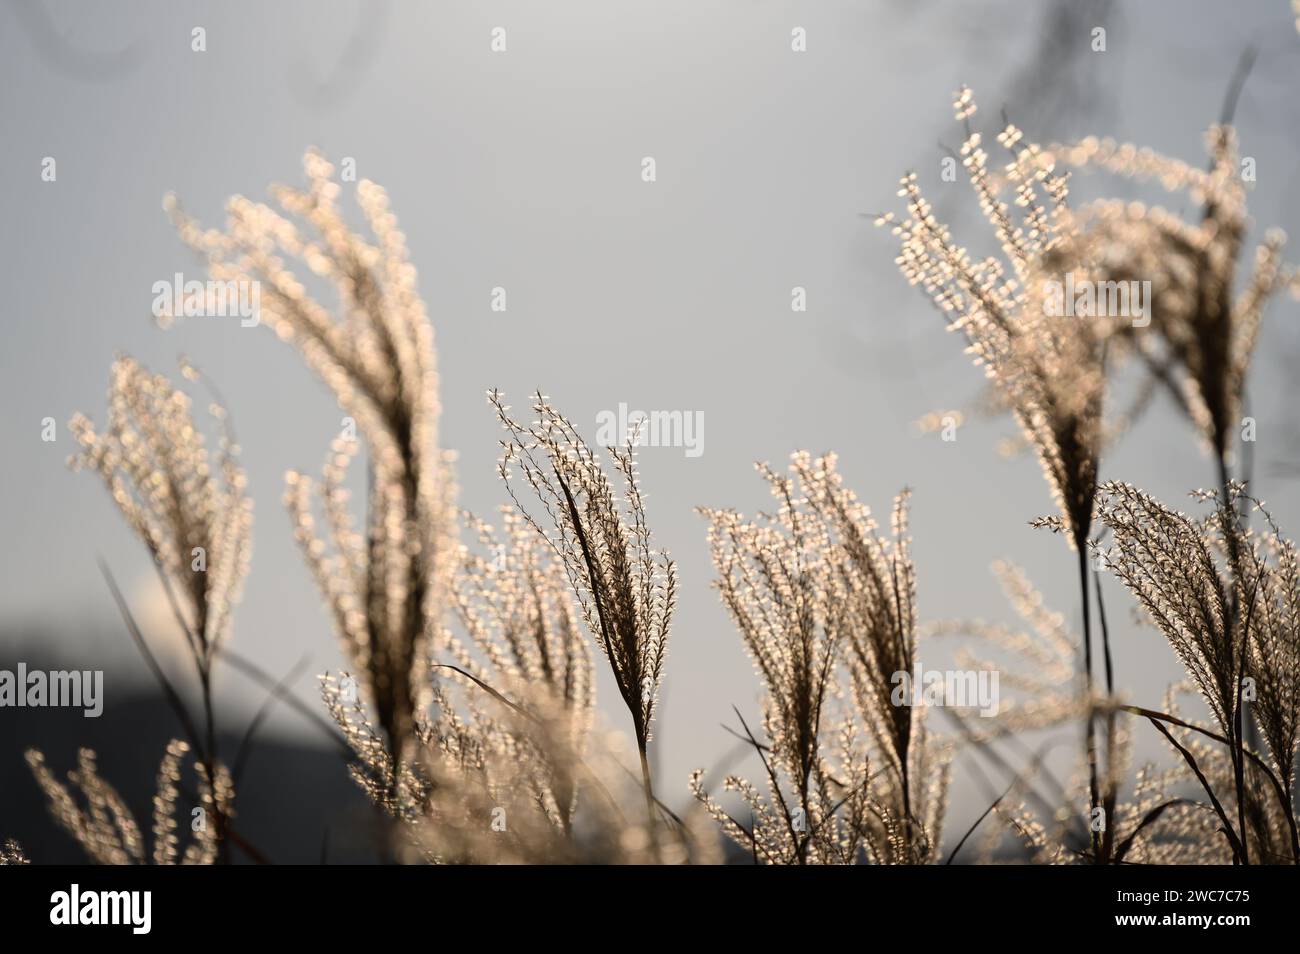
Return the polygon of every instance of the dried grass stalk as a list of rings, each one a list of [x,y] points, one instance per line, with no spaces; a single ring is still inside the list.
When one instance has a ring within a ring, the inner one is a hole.
[[[507,434],[498,471],[524,519],[545,539],[564,569],[583,618],[610,665],[618,691],[631,716],[640,759],[648,812],[656,814],[647,751],[676,599],[676,568],[667,554],[653,549],[634,458],[635,434],[624,447],[611,447],[608,454],[623,487],[619,492],[577,430],[538,393],[532,409],[538,420],[527,426],[515,422],[498,391],[488,395]],[[518,497],[511,481],[512,467],[518,467],[546,514],[539,518]]]
[[[1230,481],[1226,493],[1199,492],[1195,496],[1214,505],[1211,515],[1200,521],[1176,511],[1127,483],[1105,484],[1099,517],[1112,531],[1115,543],[1105,551],[1106,564],[1132,593],[1169,642],[1213,716],[1229,753],[1233,771],[1232,790],[1238,814],[1236,836],[1241,861],[1248,861],[1253,843],[1257,857],[1291,857],[1300,864],[1300,844],[1296,841],[1292,790],[1300,709],[1300,580],[1293,541],[1286,539],[1261,504],[1246,496],[1242,485]],[[1246,703],[1250,701],[1267,745],[1276,800],[1269,791],[1268,766],[1250,751],[1243,727]],[[1265,530],[1251,532],[1238,517],[1239,503],[1249,502],[1265,516]]]
[[[751,522],[732,510],[702,510],[710,522],[710,544],[719,577],[716,584],[763,681],[765,746],[753,739],[769,779],[766,800],[752,784],[735,776],[726,779],[727,789],[741,793],[754,819],[748,830],[703,790],[702,772],[692,776],[692,789],[731,838],[768,863],[853,863],[861,854],[880,863],[922,863],[933,859],[938,843],[947,779],[947,754],[924,730],[923,710],[893,702],[898,673],[912,675],[916,656],[915,573],[908,550],[905,493],[895,501],[891,538],[881,538],[868,509],[843,485],[832,454],[816,459],[802,451],[791,456],[790,476],[759,466],[779,505],[776,513]],[[855,705],[833,718],[844,682]]]
[[[213,280],[259,284],[261,321],[295,346],[333,392],[345,414],[353,418],[367,449],[370,487],[365,535],[357,534],[348,510],[344,474],[357,447],[344,437],[334,443],[320,492],[330,546],[316,534],[311,502],[312,481],[290,472],[286,496],[306,558],[327,600],[346,653],[374,701],[390,753],[398,760],[413,742],[417,714],[430,700],[424,689],[432,644],[441,632],[455,545],[450,458],[438,449],[438,387],[432,329],[416,287],[416,274],[383,188],[362,180],[355,194],[373,238],[366,239],[348,227],[336,202],[340,191],[330,164],[315,151],[304,158],[308,188],[274,187],[277,209],[237,196],[229,200],[226,231],[204,230],[182,213],[173,198],[167,203],[183,239],[205,256]],[[335,288],[339,301],[338,318],[309,295],[303,281],[285,261],[294,259]]]
[[[206,767],[195,761],[202,824],[193,825],[190,812],[184,812],[185,827],[194,832],[182,855],[176,818],[182,762],[190,749],[186,743],[172,739],[159,766],[157,791],[153,804],[153,850],[148,856],[140,827],[116,790],[98,774],[95,752],[85,748],[78,752],[78,768],[68,773],[71,789],[57,780],[39,750],[29,749],[25,756],[47,800],[52,818],[76,840],[92,861],[107,865],[140,864],[214,864],[218,858],[220,839],[216,818],[233,818],[233,790],[228,772],[219,767],[214,788],[209,785]],[[86,807],[78,804],[78,793]]]

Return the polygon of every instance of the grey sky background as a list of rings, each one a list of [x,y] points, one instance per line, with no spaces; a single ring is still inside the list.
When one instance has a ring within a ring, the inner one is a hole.
[[[1286,1],[1113,3],[1044,42],[1059,5],[987,3],[592,2],[556,3],[49,3],[0,6],[0,246],[5,298],[0,356],[0,527],[0,663],[12,664],[23,634],[39,632],[75,660],[81,651],[133,653],[95,563],[104,555],[161,641],[169,639],[147,559],[94,477],[69,473],[67,419],[79,409],[102,422],[108,366],[119,349],[176,378],[176,355],[186,353],[222,387],[240,437],[256,511],[252,568],[232,645],[277,674],[309,652],[314,673],[340,666],[336,644],[280,504],[285,469],[318,471],[341,414],[295,352],[264,329],[204,318],[159,331],[150,318],[153,282],[202,273],[160,209],[168,190],[207,225],[221,224],[227,195],[263,198],[270,182],[299,182],[301,152],[313,144],[385,186],[408,240],[439,341],[445,445],[459,451],[460,503],[484,515],[507,499],[494,473],[499,432],[483,392],[499,386],[519,409],[539,386],[591,437],[598,412],[619,406],[703,413],[704,455],[645,447],[640,465],[656,540],[679,560],[682,583],[655,746],[661,795],[680,804],[689,770],[712,764],[735,743],[719,724],[758,713],[758,687],[735,631],[716,599],[698,506],[767,507],[754,460],[781,461],[792,449],[838,450],[846,482],[880,512],[904,484],[914,489],[913,528],[923,617],[1013,619],[987,568],[996,557],[1026,565],[1055,608],[1077,617],[1073,564],[1060,539],[1026,525],[1053,508],[1034,459],[998,456],[1008,423],[969,417],[952,444],[914,426],[929,411],[970,406],[982,381],[925,301],[896,274],[893,241],[860,213],[896,208],[895,181],[909,167],[972,244],[987,238],[967,185],[939,181],[940,143],[958,145],[950,94],[963,82],[975,87],[985,129],[1003,105],[1032,138],[1109,134],[1202,164],[1202,132],[1216,116],[1235,61],[1250,43],[1261,51],[1237,113],[1243,154],[1256,158],[1258,180],[1250,201],[1256,224],[1299,231],[1300,41]],[[1269,310],[1250,392],[1258,427],[1256,486],[1284,526],[1300,533],[1300,493],[1282,465],[1300,460],[1300,426],[1295,419],[1298,306],[1281,300]],[[1171,502],[1214,479],[1187,426],[1163,402],[1104,460],[1104,476],[1130,480]],[[1155,701],[1180,669],[1159,636],[1128,624],[1128,597],[1108,589],[1120,685],[1136,700]],[[236,713],[257,705],[258,693],[233,677],[220,689]],[[627,722],[602,671],[601,707],[616,727]],[[1123,183],[1078,179],[1079,191],[1128,194]],[[790,288],[807,288],[808,312],[790,312]],[[489,52],[490,29],[507,29],[507,53]],[[1091,27],[1107,28],[1107,52],[1089,51]],[[489,310],[492,287],[508,289],[508,312]],[[57,418],[59,441],[41,443],[40,420]],[[807,29],[808,52],[790,52],[792,27]],[[640,180],[641,157],[656,157],[658,182]],[[207,52],[191,52],[190,30],[207,29]],[[281,715],[275,732],[305,732],[294,715]],[[57,159],[57,182],[40,180],[44,156]],[[942,668],[947,649],[925,648],[928,665]],[[1139,755],[1162,751],[1139,730]],[[951,824],[982,808],[963,804]]]

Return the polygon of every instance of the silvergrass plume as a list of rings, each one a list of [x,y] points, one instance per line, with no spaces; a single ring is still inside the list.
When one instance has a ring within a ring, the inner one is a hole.
[[[1067,274],[1091,275],[1091,261],[1071,243],[1079,228],[1067,202],[1067,176],[1057,173],[1055,160],[1008,122],[996,138],[1011,158],[998,177],[991,173],[981,134],[969,128],[976,107],[972,91],[962,87],[953,102],[957,118],[967,128],[960,154],[984,216],[992,226],[1003,254],[976,261],[937,220],[913,173],[902,178],[899,193],[906,203],[907,217],[899,222],[892,213],[880,216],[876,223],[890,226],[900,242],[899,267],[911,285],[920,285],[951,324],[966,337],[972,355],[1011,410],[1036,453],[1061,515],[1034,522],[1064,532],[1077,555],[1084,643],[1083,676],[1088,697],[1092,697],[1092,644],[1086,546],[1092,524],[1101,449],[1106,350],[1116,316],[1065,321],[1044,307],[1044,289]],[[1100,802],[1094,722],[1090,714],[1085,720],[1084,741],[1089,767],[1090,806],[1095,810]],[[1110,648],[1103,638],[1108,693],[1113,691]],[[1094,855],[1101,856],[1103,840],[1094,833]],[[1013,191],[1014,212],[1003,196]]]
[[[102,432],[84,415],[75,415],[70,426],[82,450],[69,460],[74,469],[90,469],[102,478],[119,510],[147,548],[177,601],[179,619],[201,668],[207,670],[229,632],[232,608],[239,598],[250,559],[252,504],[245,492],[246,479],[237,461],[238,450],[228,429],[224,432],[215,465],[192,415],[190,398],[161,375],[154,375],[126,355],[113,363],[108,400],[108,420]],[[224,407],[214,403],[209,410],[224,425],[227,417]]]
[[[688,850],[696,861],[711,857],[707,839],[693,829],[670,832],[627,817],[621,808],[630,782],[604,733],[592,731],[594,688],[589,641],[576,622],[567,577],[544,542],[522,518],[507,511],[500,530],[467,514],[464,522],[475,529],[477,547],[464,546],[454,584],[454,624],[447,638],[449,662],[435,662],[432,672],[433,716],[418,723],[419,749],[397,774],[360,701],[349,702],[338,678],[325,680],[325,702],[357,755],[352,773],[373,800],[401,823],[403,857],[433,863],[614,863],[685,860]]]
[[[1012,410],[1038,456],[1061,513],[1062,528],[1075,548],[1083,549],[1091,523],[1100,454],[1106,332],[1103,323],[1092,320],[1072,322],[1048,315],[1043,306],[1043,285],[1087,264],[1062,258],[1061,249],[1076,226],[1067,203],[1067,177],[1056,172],[1054,160],[1008,123],[996,138],[1011,157],[1000,178],[991,173],[981,134],[968,128],[976,109],[970,89],[961,89],[954,104],[958,119],[968,125],[960,156],[985,217],[993,228],[1005,258],[990,256],[977,261],[936,218],[913,173],[901,179],[899,194],[905,201],[908,215],[899,221],[891,212],[880,216],[876,223],[889,226],[900,242],[899,267],[909,283],[921,286],[950,324],[968,340],[968,351]],[[1003,194],[1012,190],[1015,213]]]
[[[288,475],[286,497],[303,551],[331,610],[346,653],[374,701],[390,753],[398,760],[413,742],[417,713],[429,700],[423,688],[432,645],[441,632],[455,543],[450,458],[437,447],[440,408],[432,328],[416,288],[416,273],[384,190],[368,180],[358,183],[356,199],[373,238],[367,239],[348,228],[336,203],[341,187],[332,179],[333,167],[317,152],[308,152],[303,162],[309,185],[303,190],[279,185],[272,190],[278,209],[237,196],[228,201],[226,231],[204,230],[182,213],[173,197],[166,202],[183,240],[205,256],[213,280],[260,283],[260,320],[296,347],[334,393],[343,412],[352,418],[367,450],[370,489],[364,536],[355,530],[343,477],[358,448],[346,433],[333,443],[320,490],[329,544],[317,534],[311,503],[312,481],[293,471]],[[286,260],[296,260],[316,277],[332,283],[341,303],[337,317],[315,300]]]
[[[1083,717],[1089,704],[1078,679],[1080,647],[1078,635],[1069,628],[1062,614],[1049,608],[1023,568],[997,560],[991,569],[1009,603],[1024,624],[1024,629],[978,620],[946,620],[933,622],[924,628],[926,638],[960,636],[977,641],[957,648],[954,659],[959,668],[973,671],[998,669],[1001,690],[1013,690],[1019,698],[1009,698],[1004,691],[996,718],[984,720],[970,730],[969,737],[989,741],[1021,733],[1049,729]]]
[[[1133,594],[1183,663],[1194,686],[1210,710],[1228,747],[1233,767],[1232,795],[1237,804],[1236,848],[1243,863],[1251,857],[1286,858],[1300,864],[1292,793],[1300,707],[1300,580],[1294,543],[1284,537],[1262,504],[1246,496],[1242,485],[1231,481],[1225,492],[1200,492],[1195,496],[1214,505],[1209,517],[1195,521],[1129,484],[1112,482],[1103,486],[1099,517],[1111,529],[1115,542],[1103,552],[1106,564]],[[1261,726],[1279,798],[1251,796],[1254,788],[1268,795],[1267,786],[1251,784],[1251,776],[1262,769],[1257,759],[1248,763],[1248,745],[1243,728],[1246,703]],[[1248,530],[1237,515],[1241,502],[1252,504],[1266,518],[1263,531]]]
[[[704,792],[701,772],[692,775],[692,788],[731,839],[766,863],[854,863],[860,854],[877,863],[922,863],[933,859],[938,844],[947,782],[947,756],[924,731],[922,710],[892,701],[897,672],[912,674],[916,653],[915,573],[908,550],[905,493],[895,501],[891,538],[881,538],[868,509],[844,486],[831,454],[816,459],[802,451],[791,456],[790,476],[759,466],[778,504],[776,512],[751,522],[732,510],[701,510],[710,522],[709,539],[722,600],[736,624],[766,689],[763,724],[767,745],[750,736],[768,777],[769,796],[765,799],[752,784],[736,776],[726,778],[726,788],[740,793],[754,819],[748,828]],[[846,693],[855,704],[845,710]]]
[[[1249,225],[1246,196],[1234,128],[1223,124],[1211,126],[1205,137],[1211,163],[1207,171],[1134,145],[1090,137],[1073,144],[1048,147],[1048,154],[1061,164],[1085,170],[1098,170],[1136,181],[1154,181],[1169,192],[1184,195],[1203,210],[1199,220],[1189,220],[1164,209],[1139,202],[1103,199],[1079,208],[1076,245],[1087,247],[1097,281],[1150,281],[1150,328],[1116,328],[1117,338],[1140,359],[1151,376],[1195,427],[1220,463],[1222,485],[1244,401],[1246,379],[1267,302],[1285,288],[1300,298],[1300,276],[1280,258],[1286,233],[1272,228],[1255,252],[1250,274],[1238,277],[1239,259]]]
[[[121,356],[112,365],[107,423],[101,432],[81,413],[69,425],[82,450],[69,461],[73,469],[86,468],[101,476],[119,510],[150,552],[178,624],[182,630],[199,679],[205,719],[201,740],[178,699],[172,699],[197,751],[209,791],[221,792],[225,770],[218,762],[212,688],[213,663],[229,633],[232,609],[239,598],[248,568],[251,546],[252,504],[245,492],[246,478],[237,461],[238,449],[225,407],[214,401],[209,410],[222,426],[219,454],[215,467],[192,415],[190,398],[161,375],[153,375],[128,356]],[[218,845],[224,845],[227,797],[213,800],[213,838]],[[190,364],[183,362],[185,377],[195,381],[202,375]],[[135,633],[143,652],[150,653],[141,633]]]
[[[647,751],[676,599],[676,568],[667,554],[653,550],[633,452],[635,434],[624,447],[612,446],[607,452],[622,485],[619,491],[575,428],[538,392],[532,408],[537,420],[527,426],[514,421],[500,392],[492,391],[488,396],[506,433],[498,472],[525,520],[546,540],[564,568],[586,624],[609,663],[618,691],[632,718],[648,811],[656,814]],[[517,496],[510,476],[516,466],[541,504],[546,516],[538,518]]]
[[[95,752],[82,748],[78,754],[78,767],[67,775],[73,790],[59,782],[47,766],[42,752],[31,748],[25,756],[47,800],[51,816],[76,840],[89,857],[98,864],[112,865],[153,863],[159,865],[216,863],[220,846],[217,817],[229,819],[233,814],[233,791],[228,773],[222,767],[217,772],[215,789],[209,785],[206,768],[195,762],[202,824],[193,824],[189,811],[184,813],[185,826],[194,832],[182,855],[176,817],[181,781],[181,766],[190,746],[174,739],[168,745],[159,767],[152,819],[153,847],[149,853],[139,826],[117,791],[98,774]],[[80,806],[74,792],[79,793],[86,806]]]

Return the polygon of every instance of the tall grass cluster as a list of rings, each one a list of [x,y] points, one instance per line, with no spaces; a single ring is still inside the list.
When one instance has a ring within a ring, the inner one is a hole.
[[[786,466],[757,465],[772,509],[751,516],[720,506],[699,509],[717,579],[712,581],[763,690],[760,718],[735,717],[753,770],[667,779],[652,772],[661,683],[671,662],[678,586],[677,564],[656,545],[632,433],[623,445],[598,449],[540,392],[520,415],[493,389],[483,415],[501,427],[502,507],[493,522],[456,509],[454,458],[439,445],[440,402],[434,336],[403,235],[382,188],[365,181],[354,190],[365,234],[349,227],[330,163],[309,151],[304,188],[276,187],[270,204],[233,197],[224,229],[205,229],[168,200],[179,233],[218,281],[260,284],[261,320],[321,377],[352,424],[329,445],[319,478],[291,471],[283,491],[292,530],[329,613],[346,668],[321,677],[322,707],[348,772],[373,805],[384,858],[433,863],[574,863],[937,864],[954,862],[1299,864],[1294,765],[1300,724],[1300,570],[1296,547],[1253,494],[1235,442],[1264,308],[1279,291],[1300,289],[1276,231],[1243,263],[1248,220],[1233,128],[1210,127],[1208,169],[1103,139],[1041,146],[1007,123],[987,142],[969,89],[954,101],[964,135],[959,157],[997,252],[980,258],[939,221],[915,174],[900,180],[901,212],[878,217],[898,242],[897,265],[958,336],[1039,461],[1055,511],[1031,521],[1065,542],[1059,566],[1079,587],[1077,627],[1046,606],[1025,571],[1002,563],[994,568],[1025,629],[924,617],[925,570],[912,560],[906,490],[879,517],[853,493],[833,454],[792,453]],[[65,781],[35,749],[27,760],[57,822],[100,864],[268,861],[241,832],[236,808],[243,753],[218,752],[213,669],[244,662],[226,650],[251,552],[252,510],[233,427],[213,387],[214,441],[185,390],[123,355],[111,367],[106,425],[76,416],[77,466],[96,474],[154,563],[191,659],[196,693],[170,683],[106,566],[104,571],[127,626],[177,716],[178,736],[161,757],[149,837],[86,749]],[[1194,491],[1190,515],[1107,473],[1108,453],[1136,416],[1115,410],[1121,375],[1137,374],[1144,395],[1166,392],[1213,460],[1211,489]],[[1118,581],[1187,671],[1160,701],[1122,695],[1103,581]],[[962,638],[959,666],[998,673],[1015,694],[993,716],[900,703],[897,684],[950,638]],[[1068,275],[1078,282],[1152,282],[1149,326],[1113,316],[1068,320],[1043,309],[1045,286]],[[1191,218],[1125,200],[1069,204],[1075,170],[1154,183],[1201,211]],[[946,831],[950,775],[958,757],[1001,780],[969,830]],[[1034,732],[1067,727],[1078,742],[1064,775],[1029,743]],[[596,716],[597,668],[611,676],[625,733]],[[1133,738],[1149,731],[1168,749],[1164,763],[1132,767]],[[18,842],[4,842],[0,862],[26,862]],[[353,500],[349,471],[364,466],[365,493]],[[332,286],[336,303],[319,302],[308,288]],[[180,837],[194,808],[206,823]]]

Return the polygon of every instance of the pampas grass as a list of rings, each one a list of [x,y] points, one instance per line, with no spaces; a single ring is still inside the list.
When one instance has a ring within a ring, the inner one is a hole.
[[[1300,695],[1300,590],[1294,544],[1284,536],[1262,505],[1250,500],[1264,515],[1267,529],[1257,534],[1245,530],[1238,519],[1237,500],[1247,499],[1240,484],[1230,483],[1227,494],[1199,494],[1214,506],[1210,517],[1197,522],[1126,483],[1106,484],[1100,516],[1113,533],[1114,543],[1106,552],[1106,561],[1163,633],[1216,721],[1232,763],[1232,794],[1237,806],[1236,829],[1220,808],[1235,858],[1244,865],[1253,856],[1300,863],[1292,793]],[[1251,702],[1263,731],[1278,797],[1273,800],[1261,778],[1258,785],[1248,784],[1247,776],[1270,772],[1258,755],[1248,764],[1244,729],[1244,702]],[[1221,805],[1227,796],[1204,784],[1212,800]]]
[[[336,201],[340,192],[332,166],[317,152],[304,157],[307,189],[279,186],[272,190],[278,209],[237,196],[229,201],[226,231],[202,230],[170,197],[167,204],[183,240],[205,256],[213,280],[259,284],[261,322],[292,343],[332,391],[367,446],[370,489],[363,536],[355,530],[343,481],[358,444],[345,433],[332,446],[319,493],[328,528],[328,543],[317,535],[311,509],[313,482],[295,471],[288,474],[286,499],[305,556],[333,614],[336,631],[376,708],[390,756],[399,762],[413,743],[418,712],[428,703],[424,675],[446,608],[446,589],[455,551],[453,489],[449,458],[437,447],[437,427],[440,410],[432,328],[415,287],[415,272],[385,192],[369,180],[359,183],[355,195],[373,237],[368,240],[347,227]],[[312,297],[285,259],[296,260],[313,275],[332,283],[342,305],[337,317]]]
[[[1271,229],[1255,252],[1248,275],[1237,275],[1248,224],[1246,193],[1234,128],[1215,124],[1205,135],[1211,163],[1208,172],[1128,144],[1090,137],[1071,145],[1051,147],[1050,154],[1066,165],[1083,170],[1099,170],[1136,181],[1154,181],[1171,193],[1183,195],[1202,208],[1200,220],[1187,220],[1158,207],[1103,198],[1080,209],[1077,245],[1089,247],[1098,281],[1146,280],[1152,282],[1151,334],[1116,329],[1171,399],[1196,428],[1225,472],[1244,399],[1245,382],[1267,303],[1282,290],[1300,291],[1295,269],[1280,257],[1287,237],[1281,230]]]
[[[766,690],[763,725],[767,744],[748,736],[764,766],[769,792],[765,800],[747,780],[730,775],[725,786],[741,795],[754,820],[748,830],[703,790],[701,772],[692,776],[692,790],[731,839],[769,864],[852,863],[864,857],[874,863],[925,863],[937,853],[947,784],[947,755],[926,732],[923,710],[894,700],[898,673],[913,674],[917,639],[915,571],[908,552],[905,494],[894,503],[891,538],[881,538],[870,512],[842,483],[833,454],[818,458],[796,452],[788,476],[760,466],[778,506],[775,514],[750,522],[733,510],[705,510],[718,587]]]
[[[218,767],[215,788],[210,786],[207,766],[195,764],[202,824],[192,825],[188,811],[185,816],[186,826],[194,832],[182,855],[175,817],[179,799],[182,763],[190,748],[180,740],[170,741],[159,767],[152,819],[153,848],[149,854],[141,829],[117,791],[99,775],[94,751],[83,749],[78,754],[78,768],[68,773],[71,789],[58,781],[47,766],[44,755],[38,750],[28,750],[27,760],[49,804],[53,817],[98,864],[212,864],[217,860],[222,832],[218,825],[207,825],[207,817],[229,819],[233,813],[233,789],[228,772]],[[79,794],[86,808],[80,806],[74,791]]]
[[[214,402],[210,411],[223,426],[218,461],[215,468],[191,413],[189,397],[162,376],[152,374],[124,355],[112,365],[107,426],[99,432],[85,415],[74,416],[70,426],[82,450],[69,463],[98,473],[109,490],[114,503],[150,553],[195,667],[201,691],[203,721],[196,724],[159,667],[106,567],[105,574],[126,622],[194,745],[205,778],[200,801],[212,815],[211,853],[206,846],[194,857],[209,863],[224,846],[234,786],[218,756],[212,686],[213,665],[229,632],[233,605],[238,601],[250,559],[252,504],[245,492],[245,477],[237,461],[238,448],[223,405]],[[119,843],[111,844],[101,818],[87,824],[50,775],[39,752],[28,758],[59,820],[96,859],[135,857],[136,844],[121,827]],[[95,805],[111,803],[121,826],[127,818],[115,794],[96,776],[93,754],[83,750],[77,782]],[[185,362],[186,377],[197,381],[200,372]]]
[[[1086,548],[1091,529],[1100,462],[1108,327],[1115,319],[1066,322],[1043,307],[1045,287],[1070,272],[1089,276],[1089,260],[1069,251],[1077,225],[1067,203],[1067,179],[1056,172],[1054,159],[1007,122],[996,139],[1011,157],[999,178],[992,174],[981,134],[969,128],[977,107],[971,90],[963,87],[953,101],[957,119],[966,125],[967,134],[960,153],[981,210],[994,232],[1004,255],[975,261],[936,218],[913,173],[901,179],[899,194],[906,201],[907,217],[899,221],[891,212],[877,218],[878,225],[890,226],[900,243],[899,267],[910,284],[919,285],[969,343],[968,351],[1010,409],[1037,455],[1060,515],[1035,522],[1063,532],[1077,556],[1083,630],[1085,692],[1093,694],[1093,648]],[[1101,804],[1093,719],[1085,718],[1084,741],[1090,772],[1091,812]],[[1109,646],[1103,645],[1108,694],[1114,689]],[[1100,838],[1094,837],[1094,851],[1100,853]],[[1006,192],[1014,193],[1014,213]]]
[[[757,780],[727,772],[719,795],[703,770],[684,780],[651,778],[650,761],[679,589],[677,566],[653,541],[633,436],[600,455],[540,392],[521,421],[496,390],[488,398],[504,434],[497,470],[509,502],[492,522],[455,510],[452,457],[439,443],[440,399],[434,336],[387,193],[369,181],[355,188],[365,234],[347,223],[330,163],[309,151],[304,188],[275,187],[270,205],[233,197],[224,229],[205,230],[167,200],[177,230],[220,282],[259,283],[262,320],[321,376],[346,417],[317,480],[291,471],[285,496],[296,538],[342,647],[344,669],[321,677],[322,703],[342,739],[347,771],[384,821],[383,858],[410,863],[706,863],[719,860],[722,839],[751,862],[769,864],[928,864],[942,861],[950,769],[960,754],[992,764],[1010,780],[945,856],[1004,861],[1008,833],[1018,859],[1043,864],[1300,863],[1293,795],[1300,706],[1300,561],[1271,515],[1231,473],[1231,445],[1266,302],[1298,281],[1270,234],[1244,281],[1237,270],[1248,223],[1232,128],[1211,128],[1209,171],[1100,139],[1042,148],[1006,121],[996,138],[1007,159],[999,168],[973,125],[975,98],[963,88],[954,101],[965,135],[960,157],[1000,253],[977,260],[938,220],[914,175],[901,180],[904,216],[881,215],[899,241],[898,264],[958,332],[1038,458],[1057,511],[1033,523],[1062,532],[1078,563],[1083,628],[1074,634],[1021,569],[995,568],[1024,629],[963,620],[921,624],[917,581],[904,491],[883,526],[846,485],[834,454],[794,453],[786,470],[759,466],[775,507],[750,518],[725,506],[702,509],[718,592],[762,688],[762,722],[735,731],[762,768]],[[64,784],[34,749],[27,760],[58,824],[99,864],[228,861],[231,842],[264,861],[234,828],[234,781],[216,752],[211,671],[223,654],[249,558],[251,506],[225,410],[216,454],[209,454],[185,393],[125,356],[113,364],[106,426],[75,417],[76,465],[96,473],[154,561],[197,670],[206,718],[192,720],[106,571],[125,620],[186,731],[166,749],[158,774],[150,840],[87,749]],[[1178,403],[1218,459],[1218,490],[1197,495],[1209,514],[1188,517],[1128,483],[1100,479],[1116,365],[1133,354]],[[1091,605],[1090,556],[1122,582],[1189,676],[1152,707],[1118,697],[1106,613],[1099,614],[1106,693],[1095,691]],[[955,734],[941,736],[925,708],[897,698],[898,675],[918,670],[923,632],[974,639],[956,657],[968,670],[996,669],[1019,697],[986,722],[947,710]],[[1152,326],[1140,330],[1108,317],[1066,323],[1041,307],[1045,287],[1067,275],[1086,281],[1152,280]],[[1202,206],[1196,223],[1151,207],[1105,200],[1069,207],[1067,166],[1157,182]],[[1058,782],[1023,737],[1084,723],[1079,775]],[[604,725],[594,703],[598,649],[631,728],[630,739]],[[176,820],[191,757],[207,825],[183,846]],[[1171,749],[1168,764],[1131,767],[1134,734],[1152,728]],[[364,513],[355,514],[348,476],[360,456],[367,474]],[[1191,692],[1210,710],[1207,725],[1181,713],[1178,701]],[[5,841],[0,864],[25,863],[21,847]],[[338,304],[321,304],[308,285],[332,285]],[[690,794],[695,808],[678,815],[668,800]]]
[[[619,491],[572,424],[538,393],[531,409],[538,419],[527,426],[514,421],[501,393],[492,390],[488,397],[506,434],[498,471],[521,514],[546,542],[563,567],[587,627],[608,662],[622,700],[631,717],[640,762],[647,809],[652,819],[657,814],[647,751],[676,599],[676,568],[666,553],[653,549],[633,451],[637,435],[631,435],[626,446],[609,448],[610,461],[622,485]],[[517,496],[510,478],[516,467],[547,515],[539,518]]]

